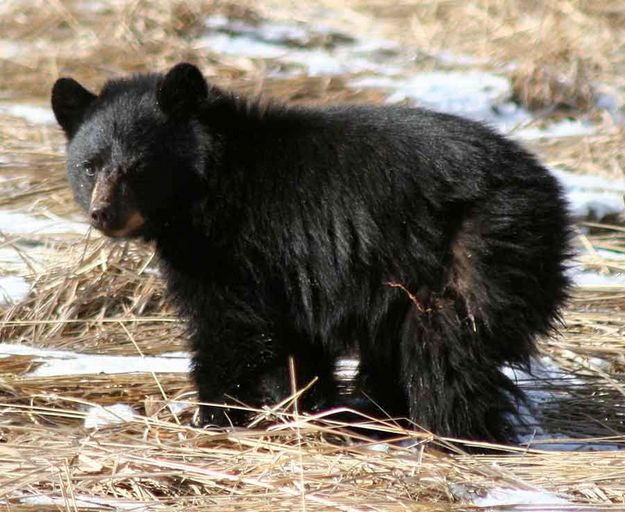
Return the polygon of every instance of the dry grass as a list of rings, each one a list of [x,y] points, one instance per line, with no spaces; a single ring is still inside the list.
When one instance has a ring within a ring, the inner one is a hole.
[[[581,137],[568,137],[560,139],[546,139],[526,144],[529,148],[533,150],[544,160],[554,166],[569,169],[573,171],[589,173],[613,179],[622,178],[625,167],[625,153],[622,149],[625,145],[625,130],[622,125],[614,125],[612,121],[608,120],[601,126],[596,135]]]
[[[624,52],[625,40],[625,4],[621,1],[549,0],[510,0],[503,2],[480,0],[465,2],[458,0],[410,0],[399,2],[388,2],[372,0],[352,0],[351,5],[363,8],[379,20],[387,21],[385,33],[400,38],[405,42],[434,53],[442,49],[480,57],[487,65],[504,64],[512,71],[515,96],[528,108],[541,110],[589,110],[597,82],[605,81],[622,86],[625,66]]]
[[[40,377],[29,374],[39,364],[31,355],[0,358],[0,499],[8,510],[114,510],[136,506],[143,510],[428,510],[469,510],[472,499],[494,488],[542,488],[567,497],[583,510],[623,509],[625,505],[625,451],[551,452],[528,449],[491,447],[490,455],[468,455],[463,444],[396,427],[391,421],[372,425],[364,417],[357,433],[330,417],[303,417],[297,414],[295,397],[278,408],[262,410],[253,428],[221,433],[192,428],[194,394],[185,374],[134,374]],[[505,70],[514,81],[515,95],[523,104],[544,114],[587,115],[601,124],[596,136],[535,142],[532,146],[548,164],[615,177],[622,174],[625,131],[593,108],[599,82],[608,84],[621,102],[624,83],[625,3],[620,1],[528,0],[491,1],[487,0],[326,1],[294,5],[280,0],[259,3],[241,1],[125,0],[87,5],[78,1],[9,0],[0,4],[1,39],[19,46],[19,52],[0,59],[0,93],[1,99],[47,105],[50,86],[59,74],[72,74],[94,88],[114,74],[165,68],[182,58],[196,63],[218,84],[297,102],[381,101],[384,96],[373,90],[351,91],[344,77],[267,77],[267,61],[216,55],[196,45],[206,16],[219,13],[254,23],[268,18],[327,23],[342,37],[374,33],[395,39],[417,53],[416,67],[433,67],[441,49],[478,56],[480,66],[501,71],[501,64],[516,63]],[[87,239],[72,234],[21,236],[0,233],[0,249],[15,248],[27,261],[33,287],[27,299],[2,311],[0,339],[41,347],[110,354],[156,354],[184,348],[184,331],[163,295],[150,247],[106,242],[92,232]],[[577,289],[566,314],[561,336],[541,342],[545,352],[575,377],[575,381],[542,382],[544,390],[561,398],[543,409],[541,426],[587,443],[625,444],[625,287]],[[27,122],[0,110],[0,167],[0,208],[27,211],[41,217],[79,218],[63,174],[62,136],[56,128]],[[587,225],[580,262],[602,272],[625,272],[625,229],[621,226]],[[128,403],[138,413],[132,420],[92,431],[82,425],[89,407]],[[372,449],[373,437],[381,432],[403,441]],[[167,406],[168,400],[191,400],[190,406],[175,416]],[[29,503],[24,497],[54,498],[48,505]],[[611,250],[615,258],[601,257],[595,249]],[[311,40],[310,45],[325,45],[329,41]]]

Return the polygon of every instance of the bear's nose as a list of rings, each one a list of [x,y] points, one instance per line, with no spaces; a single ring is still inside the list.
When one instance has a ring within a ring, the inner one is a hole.
[[[110,223],[111,217],[110,209],[108,205],[99,205],[91,208],[90,212],[91,222],[94,227],[99,228],[107,228]]]

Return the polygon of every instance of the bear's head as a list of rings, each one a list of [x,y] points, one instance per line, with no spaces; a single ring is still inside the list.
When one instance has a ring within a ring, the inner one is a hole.
[[[201,196],[205,186],[205,169],[213,142],[197,119],[209,96],[209,88],[200,71],[192,64],[182,63],[172,68],[166,75],[148,74],[110,81],[105,84],[99,95],[93,94],[72,78],[58,78],[52,89],[52,107],[56,118],[67,137],[67,171],[75,199],[88,214],[93,226],[110,237],[153,237],[155,231],[169,222]]]

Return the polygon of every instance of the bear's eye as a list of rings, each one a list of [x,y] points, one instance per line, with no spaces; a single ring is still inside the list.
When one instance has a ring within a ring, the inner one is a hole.
[[[83,165],[83,169],[86,175],[90,177],[93,177],[96,173],[96,168],[94,163],[92,162],[84,162]]]

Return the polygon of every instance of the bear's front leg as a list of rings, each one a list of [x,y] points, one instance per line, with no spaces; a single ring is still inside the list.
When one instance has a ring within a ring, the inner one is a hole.
[[[224,427],[245,425],[251,414],[245,407],[258,408],[267,403],[275,401],[276,397],[287,394],[280,384],[286,381],[288,355],[277,349],[274,340],[267,335],[251,332],[246,329],[231,328],[224,332],[214,331],[212,335],[202,335],[198,332],[193,339],[195,348],[192,364],[192,376],[197,387],[200,406],[199,425],[211,425]],[[271,380],[276,382],[275,389],[268,390],[266,384],[268,377],[275,374],[276,378]]]

